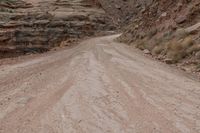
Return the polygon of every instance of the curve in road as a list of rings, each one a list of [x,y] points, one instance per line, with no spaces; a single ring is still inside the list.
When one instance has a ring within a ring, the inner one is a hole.
[[[200,133],[200,83],[194,79],[164,64],[158,62],[146,57],[139,52],[125,45],[113,41],[118,35],[110,36],[95,38],[84,41],[79,45],[70,49],[63,50],[53,53],[48,53],[36,58],[32,58],[13,64],[0,66],[0,132],[3,133],[91,133],[179,133]]]

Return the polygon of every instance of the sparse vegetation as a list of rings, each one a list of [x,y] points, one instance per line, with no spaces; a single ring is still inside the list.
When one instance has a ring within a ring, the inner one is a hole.
[[[194,40],[188,35],[189,36],[183,35],[185,36],[181,36],[181,39],[176,37],[173,39],[168,41],[168,39],[164,38],[167,36],[163,36],[164,39],[160,38],[159,39],[155,39],[152,41],[147,40],[149,39],[144,39],[136,42],[135,45],[136,48],[143,50],[148,49],[152,54],[153,55],[159,55],[161,54],[167,57],[167,58],[172,60],[174,64],[175,63],[178,62],[186,57],[191,55],[199,51],[200,51],[200,45],[195,44]],[[180,35],[179,33],[178,35]]]
[[[161,53],[164,49],[164,45],[163,47],[161,43],[160,45],[156,46],[152,49],[152,53],[153,55],[157,55],[161,54]]]
[[[176,30],[176,32],[169,31],[163,34],[163,36],[159,38],[150,38],[152,37],[156,34],[157,30],[151,30],[147,36],[147,38],[141,39],[132,43],[135,44],[135,47],[141,50],[143,50],[147,49],[154,55],[158,55],[162,54],[162,55],[166,56],[166,58],[170,59],[175,63],[180,61],[186,57],[191,55],[199,51],[200,51],[200,45],[195,44],[194,40],[193,39],[184,29],[180,28],[181,29]],[[123,36],[122,38],[124,39]]]

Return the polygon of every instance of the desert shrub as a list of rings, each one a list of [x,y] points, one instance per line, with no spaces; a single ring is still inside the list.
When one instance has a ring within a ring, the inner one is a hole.
[[[187,49],[193,45],[194,43],[193,39],[190,37],[186,37],[181,43],[181,45],[183,49]]]
[[[168,43],[167,47],[167,51],[180,51],[182,48],[183,47],[179,44],[181,43],[176,40],[174,40],[172,41],[169,43]]]
[[[173,31],[168,31],[164,33],[162,37],[162,41],[167,41],[172,39],[173,37]]]
[[[197,52],[200,51],[200,45],[194,45],[192,46],[185,51],[189,54],[192,54]]]
[[[155,48],[153,47],[156,47],[156,43],[152,42],[148,42],[150,43],[146,43],[145,48],[145,49],[149,49],[147,50],[151,51]]]
[[[150,40],[154,35],[158,34],[157,33],[157,29],[153,29],[149,31],[147,35]]]
[[[194,42],[191,37],[186,37],[185,39],[179,40],[174,40],[169,43],[167,47],[167,57],[175,61],[176,62],[184,58],[188,55],[192,53],[194,51],[198,49],[195,47],[194,46]]]
[[[176,39],[181,39],[187,37],[188,35],[188,33],[184,30],[186,29],[177,29],[174,35],[174,37],[178,38]]]
[[[140,41],[136,43],[135,47],[142,50],[146,49],[146,45],[147,45],[145,41]]]
[[[175,63],[182,59],[186,57],[187,53],[183,51],[169,51],[167,54],[167,56],[168,58],[173,60],[174,62]]]
[[[153,55],[157,55],[162,54],[160,53],[164,50],[164,46],[165,45],[161,44],[156,46],[152,49],[152,53]]]

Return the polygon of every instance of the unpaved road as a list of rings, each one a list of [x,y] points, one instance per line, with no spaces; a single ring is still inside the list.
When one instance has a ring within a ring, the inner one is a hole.
[[[0,66],[0,132],[3,133],[200,133],[200,83],[180,72],[144,56],[138,52],[123,44],[112,41],[117,35],[90,39],[73,48],[51,53],[48,53],[36,58],[32,58],[13,64]]]

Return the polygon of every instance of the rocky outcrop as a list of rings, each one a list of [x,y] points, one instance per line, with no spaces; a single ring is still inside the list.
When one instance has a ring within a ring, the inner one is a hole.
[[[132,19],[136,18],[136,14],[142,10],[145,10],[146,7],[150,5],[153,1],[154,0],[98,0],[98,1],[102,6],[103,9],[111,16],[114,21],[115,19],[115,24],[118,24],[118,26],[122,26],[127,25],[130,21]]]
[[[115,29],[112,22],[102,9],[94,5],[90,2],[82,0],[59,0],[55,1],[41,2],[37,5],[33,5],[30,3],[26,3],[22,1],[18,1],[11,4],[2,4],[5,11],[0,12],[0,29],[0,51],[1,55],[5,55],[10,52],[21,53],[33,52],[37,51],[41,52],[46,51],[53,47],[58,46],[64,41],[74,39],[79,39],[88,36],[93,36],[97,34],[102,34],[106,31]]]

